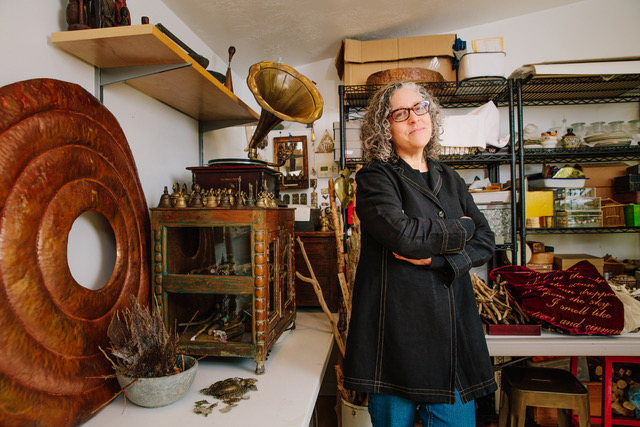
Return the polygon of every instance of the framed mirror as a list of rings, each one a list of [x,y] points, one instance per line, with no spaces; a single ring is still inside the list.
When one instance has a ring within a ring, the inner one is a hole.
[[[307,149],[307,136],[289,136],[285,137],[273,137],[274,155],[274,162],[277,166],[276,169],[282,173],[281,180],[281,189],[305,189],[309,188],[308,160]]]

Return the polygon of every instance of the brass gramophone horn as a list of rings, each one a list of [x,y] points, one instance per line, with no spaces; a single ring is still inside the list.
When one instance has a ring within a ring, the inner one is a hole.
[[[254,161],[257,157],[257,146],[266,136],[271,129],[283,121],[294,121],[307,124],[315,121],[322,115],[323,107],[323,100],[314,83],[291,67],[281,63],[263,61],[250,67],[247,83],[257,102],[262,108],[260,119],[248,147],[248,157]]]

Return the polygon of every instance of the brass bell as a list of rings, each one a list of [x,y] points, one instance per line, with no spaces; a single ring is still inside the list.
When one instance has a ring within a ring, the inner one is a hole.
[[[166,187],[165,185],[164,190],[164,191],[160,199],[160,201],[158,205],[158,208],[170,208],[172,207],[170,194],[169,196],[167,185]]]

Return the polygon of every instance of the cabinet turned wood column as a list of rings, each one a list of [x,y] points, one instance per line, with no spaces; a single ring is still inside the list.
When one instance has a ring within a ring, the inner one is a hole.
[[[296,237],[301,239],[315,275],[320,285],[326,303],[330,311],[334,313],[338,311],[338,303],[340,296],[337,274],[337,263],[336,242],[334,232],[295,232],[296,241],[295,246],[295,271],[306,277],[311,277]],[[312,285],[296,277],[295,283],[296,301],[296,307],[319,307],[320,304]]]

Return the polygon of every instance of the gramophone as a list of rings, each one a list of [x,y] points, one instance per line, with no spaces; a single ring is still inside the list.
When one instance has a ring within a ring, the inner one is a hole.
[[[279,178],[281,174],[271,167],[280,166],[287,160],[287,155],[279,156],[280,162],[270,163],[257,159],[257,148],[265,148],[267,135],[273,128],[283,121],[292,121],[309,124],[321,117],[323,109],[323,99],[312,81],[286,64],[264,61],[250,66],[247,84],[262,109],[256,129],[247,147],[248,159],[231,159],[227,158],[210,160],[207,167],[189,167],[193,174],[193,182],[203,188],[226,187],[225,183],[241,184],[241,191],[248,191],[248,183],[259,184],[258,190],[263,184],[266,180],[268,190],[277,196],[279,195]]]

